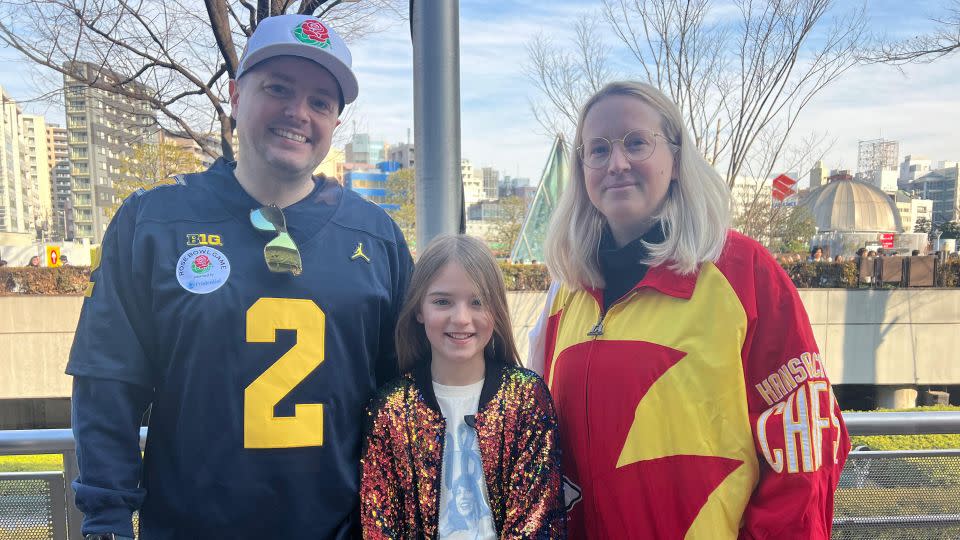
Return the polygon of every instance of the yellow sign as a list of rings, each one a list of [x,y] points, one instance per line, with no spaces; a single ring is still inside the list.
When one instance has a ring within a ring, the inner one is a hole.
[[[61,266],[61,248],[58,246],[46,246],[46,263],[48,267],[57,267]]]

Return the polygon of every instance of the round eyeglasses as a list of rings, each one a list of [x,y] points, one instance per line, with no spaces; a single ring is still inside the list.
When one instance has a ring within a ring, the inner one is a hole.
[[[643,161],[649,158],[655,150],[657,137],[661,138],[674,150],[677,146],[663,134],[646,130],[635,130],[627,133],[622,139],[610,140],[602,137],[598,137],[587,140],[577,148],[580,159],[586,167],[596,169],[605,167],[608,163],[612,154],[614,143],[620,143],[628,160],[635,162]]]

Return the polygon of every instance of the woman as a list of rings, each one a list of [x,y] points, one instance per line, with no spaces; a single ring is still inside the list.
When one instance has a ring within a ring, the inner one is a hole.
[[[703,158],[684,128],[680,112],[660,91],[641,83],[617,82],[604,87],[584,104],[577,126],[571,178],[548,229],[546,261],[554,280],[530,362],[544,373],[559,415],[570,538],[830,538],[833,493],[850,445],[805,310],[791,281],[762,246],[730,229],[729,194],[724,182]]]

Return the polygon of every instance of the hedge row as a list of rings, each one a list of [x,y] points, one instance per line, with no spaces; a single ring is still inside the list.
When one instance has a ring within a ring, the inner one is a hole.
[[[83,294],[89,280],[90,268],[66,266],[53,268],[5,267],[0,267],[0,295],[14,295],[18,294],[33,295],[76,295]]]
[[[69,295],[82,294],[85,289],[90,269],[86,267],[37,268],[15,267],[0,267],[0,295],[22,294],[43,295]],[[838,263],[788,263],[782,266],[797,288],[857,288],[857,267],[854,261]],[[517,264],[499,262],[507,289],[513,291],[546,291],[550,282],[549,273],[543,264]],[[960,287],[960,261],[952,260],[941,266],[944,287]]]
[[[515,264],[501,261],[499,264],[502,272],[507,290],[514,291],[544,291],[549,287],[550,277],[545,265],[541,264]]]

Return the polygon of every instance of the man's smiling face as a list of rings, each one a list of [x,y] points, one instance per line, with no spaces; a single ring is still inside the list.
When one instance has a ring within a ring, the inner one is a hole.
[[[310,60],[293,56],[279,56],[263,62],[243,75],[240,81],[231,81],[231,96],[232,114],[236,121],[240,143],[239,159],[246,162],[252,170],[275,177],[290,177],[299,178],[310,175],[326,156],[330,148],[333,131],[338,124],[340,89],[334,77],[324,68]]]

